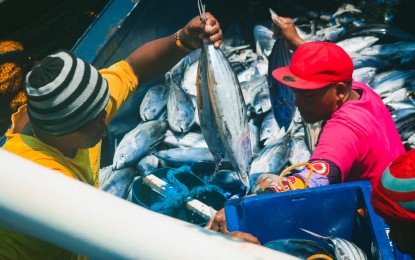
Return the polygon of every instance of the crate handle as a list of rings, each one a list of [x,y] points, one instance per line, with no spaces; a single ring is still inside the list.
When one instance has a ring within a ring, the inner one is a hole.
[[[302,163],[298,163],[286,168],[284,171],[282,171],[279,177],[278,182],[279,180],[279,185],[285,193],[286,190],[282,182],[282,178],[292,170],[298,167],[305,166],[309,166],[310,170],[310,171],[305,181],[305,187],[307,187],[310,178],[311,178],[313,171],[313,166],[311,163],[307,162],[300,162]],[[295,189],[289,181],[288,184],[289,185],[291,190],[295,190]]]

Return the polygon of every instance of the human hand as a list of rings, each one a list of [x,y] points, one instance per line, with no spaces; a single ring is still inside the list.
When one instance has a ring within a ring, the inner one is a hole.
[[[237,231],[234,232],[232,232],[228,233],[228,236],[242,240],[246,242],[247,242],[260,245],[259,239],[251,234],[243,232]]]
[[[296,48],[305,42],[298,34],[294,24],[294,20],[295,19],[278,16],[272,16],[273,23],[274,35],[277,37],[281,35],[282,36],[287,40],[289,44]]]
[[[215,47],[219,47],[222,42],[223,38],[222,31],[220,27],[220,24],[217,20],[210,12],[205,13],[206,21],[207,22],[203,22],[199,16],[195,17],[190,21],[181,29],[181,33],[180,37],[184,45],[193,48],[202,48],[203,44],[212,43]]]
[[[209,229],[215,231],[220,232],[224,234],[229,234],[228,229],[227,231],[226,218],[224,208],[223,208],[218,211],[217,211],[215,215],[208,223],[205,227],[205,229]]]

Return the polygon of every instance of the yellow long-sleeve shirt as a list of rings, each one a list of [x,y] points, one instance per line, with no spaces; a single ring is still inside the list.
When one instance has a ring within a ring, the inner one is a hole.
[[[47,167],[67,176],[81,181],[97,187],[100,164],[101,141],[95,147],[88,149],[79,149],[74,158],[65,157],[60,151],[55,148],[45,144],[34,137],[15,133],[14,127],[19,120],[26,120],[27,108],[24,104],[12,117],[12,125],[5,135],[7,140],[2,148],[8,151]],[[0,229],[0,259],[76,259],[80,257],[73,253],[56,246],[33,237],[3,229]],[[129,64],[124,61],[120,61],[107,69],[103,69],[98,72],[107,80],[110,94],[109,102],[105,108],[109,116],[109,120],[113,118],[116,113],[123,102],[134,92],[138,85],[138,81]]]

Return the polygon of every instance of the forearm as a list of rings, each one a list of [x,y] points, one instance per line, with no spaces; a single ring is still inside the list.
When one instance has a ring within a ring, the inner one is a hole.
[[[176,45],[175,34],[149,42],[143,45],[130,54],[127,58],[126,61],[132,68],[138,79],[140,84],[142,84],[160,75],[164,74],[182,59],[189,52],[185,49],[192,49],[201,48],[204,42],[207,44],[214,44],[215,47],[219,47],[223,38],[219,23],[213,15],[209,13],[205,13],[206,20],[202,22],[199,16],[195,17],[182,28],[179,36],[181,44]]]
[[[176,45],[174,41],[174,34],[166,37],[151,41],[143,45],[130,54],[127,58],[126,61],[132,68],[135,74],[137,75],[140,85],[156,77],[165,73],[181,60],[187,53]]]

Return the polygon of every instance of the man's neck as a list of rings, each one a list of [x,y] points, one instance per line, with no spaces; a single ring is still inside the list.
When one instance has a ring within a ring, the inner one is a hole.
[[[32,128],[29,121],[24,127],[21,132],[21,134],[32,136],[44,143],[55,148],[61,152],[65,156],[69,158],[74,158],[77,152],[77,149],[70,148],[63,146],[64,142],[60,141],[57,137],[44,134],[42,134]]]

